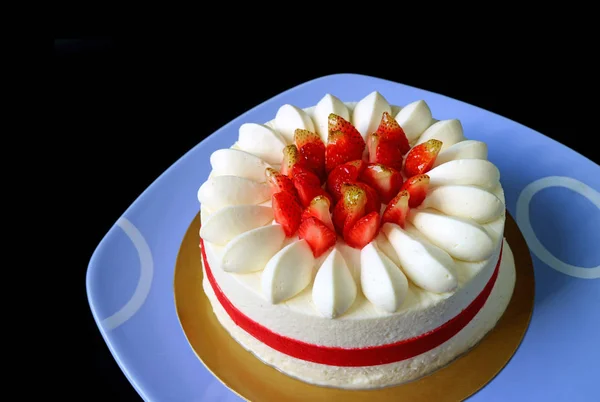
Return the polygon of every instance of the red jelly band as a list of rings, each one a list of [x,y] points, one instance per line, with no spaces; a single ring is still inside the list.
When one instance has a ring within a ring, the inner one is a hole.
[[[215,279],[209,266],[204,248],[203,239],[200,243],[203,261],[207,277],[218,300],[234,323],[258,340],[272,348],[282,353],[298,359],[326,365],[351,367],[372,366],[397,362],[412,358],[435,348],[453,337],[470,322],[485,304],[495,284],[501,263],[503,245],[501,246],[500,255],[494,271],[490,279],[479,295],[459,314],[439,327],[418,336],[390,344],[360,348],[347,348],[315,345],[281,335],[276,333],[254,321],[236,308],[222,291]]]

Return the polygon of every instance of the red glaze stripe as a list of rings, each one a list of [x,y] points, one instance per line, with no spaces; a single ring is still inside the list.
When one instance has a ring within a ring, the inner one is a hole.
[[[455,335],[470,322],[485,304],[495,284],[501,262],[503,244],[501,247],[499,260],[489,281],[479,295],[459,314],[441,326],[421,335],[391,344],[361,348],[346,348],[315,345],[304,342],[278,334],[254,321],[235,307],[221,290],[210,269],[204,249],[204,245],[201,238],[200,243],[206,274],[217,298],[229,316],[238,326],[257,339],[275,350],[298,359],[326,365],[351,367],[372,366],[396,362],[411,358],[431,350],[447,341]]]

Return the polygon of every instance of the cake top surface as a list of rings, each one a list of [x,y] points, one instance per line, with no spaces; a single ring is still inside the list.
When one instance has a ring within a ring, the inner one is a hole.
[[[493,255],[502,239],[505,209],[499,171],[487,158],[487,146],[484,142],[466,139],[459,119],[435,120],[425,100],[418,100],[402,107],[390,105],[380,93],[373,92],[357,102],[344,102],[328,93],[314,107],[303,109],[287,104],[281,106],[273,120],[265,123],[245,123],[239,129],[238,141],[230,148],[215,151],[210,158],[212,172],[197,192],[202,211],[201,238],[219,250],[222,269],[235,275],[260,272],[260,287],[266,300],[274,304],[283,303],[297,296],[312,284],[311,301],[321,315],[334,318],[348,311],[360,292],[376,309],[392,314],[400,308],[411,286],[436,294],[450,294],[470,278],[457,268],[466,264],[480,266]]]

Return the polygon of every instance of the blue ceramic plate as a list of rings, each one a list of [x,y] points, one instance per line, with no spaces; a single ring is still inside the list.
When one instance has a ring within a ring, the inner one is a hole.
[[[533,256],[536,288],[534,311],[527,334],[513,358],[497,377],[470,399],[475,401],[510,400],[596,400],[600,392],[598,381],[600,312],[600,167],[576,152],[533,130],[485,110],[441,95],[393,82],[361,75],[339,74],[316,79],[291,89],[257,106],[224,126],[192,149],[160,176],[122,215],[102,240],[92,256],[87,272],[87,289],[90,306],[100,330],[114,357],[131,383],[143,398],[150,401],[226,401],[239,399],[207,371],[188,344],[177,318],[173,294],[173,280],[176,257],[185,232],[198,211],[197,190],[210,172],[209,157],[214,150],[231,146],[237,139],[239,126],[245,122],[264,122],[272,120],[281,104],[290,103],[302,108],[314,105],[328,92],[345,101],[357,101],[376,89],[392,104],[403,105],[422,98],[428,103],[437,119],[459,118],[467,137],[488,142],[489,159],[499,167],[505,192],[508,211],[516,220],[527,241]]]

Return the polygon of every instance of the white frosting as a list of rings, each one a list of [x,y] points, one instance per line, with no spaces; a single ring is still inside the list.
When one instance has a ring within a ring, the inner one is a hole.
[[[268,261],[280,250],[285,238],[285,233],[280,224],[272,224],[247,231],[233,238],[224,248],[220,265],[223,270],[228,272],[243,273],[258,271],[264,269]]]
[[[442,141],[442,146],[440,152],[455,144],[465,140],[462,125],[458,119],[451,119],[447,120],[442,120],[435,123],[425,130],[416,143],[416,145],[423,143],[431,139],[436,139]]]
[[[312,300],[320,314],[329,318],[334,318],[343,314],[349,309],[356,298],[357,294],[357,286],[343,256],[336,248],[333,248],[321,265],[315,277],[312,292]]]
[[[434,244],[444,250],[451,256],[457,259],[472,262],[485,260],[491,256],[494,250],[495,243],[485,229],[474,221],[463,218],[453,217],[442,214],[432,210],[413,210],[408,213],[408,220],[425,236]]]
[[[306,240],[300,239],[289,244],[273,255],[266,265],[261,277],[261,286],[263,294],[271,303],[276,304],[286,300],[294,296],[308,286],[312,279],[315,262],[311,249]]]
[[[259,182],[266,182],[265,169],[271,166],[260,158],[250,153],[240,150],[228,148],[230,149],[219,149],[211,154],[210,161],[212,168],[212,177],[230,175],[245,178]]]
[[[253,123],[245,123],[240,126],[237,144],[239,148],[260,158],[270,164],[280,164],[282,159],[282,151],[286,144],[285,140],[273,129],[265,125]]]
[[[403,272],[384,254],[379,252],[373,241],[364,247],[361,252],[361,285],[363,293],[368,300],[378,308],[386,312],[391,313],[397,311],[405,299],[408,289],[408,282]]]
[[[313,118],[315,123],[315,127],[323,142],[326,144],[328,139],[328,118],[331,113],[333,113],[343,118],[348,121],[350,121],[350,113],[348,107],[338,98],[330,94],[326,94],[318,103],[314,109],[313,114]]]
[[[448,215],[465,218],[469,218],[479,223],[487,223],[500,217],[505,209],[503,202],[495,195],[491,192],[478,187],[466,185],[447,185],[433,188],[427,195],[421,206],[423,208],[432,208]]]
[[[275,118],[275,127],[288,144],[294,143],[294,133],[296,129],[304,129],[315,132],[314,123],[308,114],[303,110],[293,105],[285,104],[279,108]]]
[[[398,123],[402,128],[410,144],[413,143],[433,122],[432,112],[426,102],[422,100],[418,100],[409,104],[402,108],[395,118]]]
[[[387,112],[391,114],[391,107],[385,98],[378,92],[374,91],[361,100],[355,105],[352,116],[352,122],[355,127],[361,134],[366,141],[366,139],[368,134],[375,132],[380,124],[383,113]]]
[[[488,151],[487,144],[483,142],[475,140],[464,140],[446,148],[438,154],[434,163],[433,167],[437,166],[452,160],[463,159],[487,159]]]
[[[317,385],[350,389],[370,389],[396,385],[416,380],[446,365],[475,346],[496,324],[507,307],[513,292],[516,276],[513,255],[509,245],[505,242],[501,266],[496,283],[488,299],[483,307],[467,325],[452,338],[435,348],[412,358],[393,363],[366,367],[338,367],[314,363],[294,358],[270,348],[247,333],[234,323],[220,305],[205,276],[203,287],[213,307],[216,317],[233,338],[263,362],[295,378]],[[368,332],[376,331],[366,322],[362,330]],[[305,332],[316,331],[313,327]]]
[[[269,187],[266,183],[261,183],[241,177],[228,175],[224,176],[211,177],[200,186],[197,196],[201,205],[205,205],[210,210],[215,211],[226,206],[235,205],[254,205],[262,203],[270,199],[271,193]]]
[[[382,226],[382,230],[396,254],[389,257],[396,261],[408,278],[418,286],[431,292],[438,293],[450,292],[456,289],[458,282],[456,276],[456,270],[455,263],[451,256],[445,251],[421,238],[418,238],[404,230],[395,224],[390,223],[386,223]]]
[[[488,189],[493,189],[497,186],[500,179],[500,174],[498,168],[493,164],[487,160],[473,159],[461,159],[447,162],[430,170],[427,174],[430,178],[430,187],[454,184],[459,185],[472,185]]]
[[[273,212],[272,208],[266,206],[252,205],[235,205],[222,208],[202,221],[202,225],[200,231],[200,235],[204,240],[217,245],[225,245],[236,236],[247,231],[263,226],[269,223],[273,220]]]

